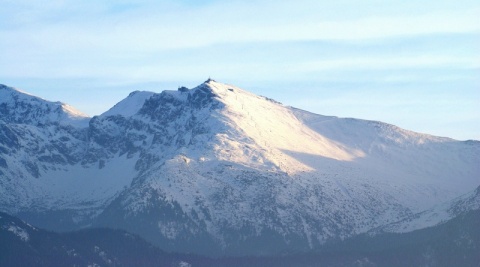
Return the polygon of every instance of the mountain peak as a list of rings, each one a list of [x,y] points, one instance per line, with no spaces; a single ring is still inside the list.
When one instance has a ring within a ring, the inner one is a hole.
[[[296,173],[313,169],[310,163],[302,162],[295,158],[297,154],[313,155],[343,161],[350,161],[364,155],[362,151],[331,141],[303,124],[291,108],[271,99],[251,93],[235,86],[218,82],[210,79],[192,89],[181,87],[176,91],[164,91],[149,98],[138,113],[148,117],[157,124],[164,125],[170,125],[167,130],[177,142],[182,145],[193,143],[197,140],[203,140],[207,134],[213,145],[219,149],[214,149],[212,157],[219,160],[229,161],[234,160],[238,163],[265,170],[279,169],[288,173]],[[203,136],[196,135],[201,132]]]
[[[57,122],[61,124],[79,127],[84,127],[88,125],[89,116],[79,111],[70,105],[60,102],[52,102],[30,94],[15,88],[4,85],[0,85],[0,114],[2,115],[2,119],[8,122],[24,124],[30,124],[37,125]]]
[[[437,203],[457,197],[478,187],[480,142],[461,142],[409,132],[385,123],[323,116],[296,109],[236,87],[210,79],[191,89],[184,87],[159,93],[135,91],[106,113],[90,120],[87,129],[59,127],[65,105],[59,102],[50,102],[3,87],[0,91],[0,193],[0,206],[10,213],[31,212],[52,229],[81,227],[86,225],[109,226],[114,225],[140,234],[159,245],[190,252],[224,251],[228,253],[257,253],[261,249],[251,245],[275,241],[280,245],[271,251],[314,249],[330,238],[343,238],[403,219],[432,208]],[[478,204],[478,197],[465,202],[467,208]],[[52,220],[52,214],[61,214],[61,220]],[[30,123],[28,127],[13,124]]]
[[[113,107],[107,111],[100,115],[103,117],[106,116],[120,115],[126,117],[132,116],[138,112],[144,104],[146,100],[156,93],[145,91],[134,91],[129,94],[128,97],[119,102]]]

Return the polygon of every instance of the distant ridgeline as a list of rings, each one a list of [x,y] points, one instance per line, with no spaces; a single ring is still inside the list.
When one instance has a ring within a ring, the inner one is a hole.
[[[222,266],[256,266],[269,267],[294,266],[298,267],[317,266],[443,266],[477,266],[480,261],[480,231],[477,226],[480,219],[480,210],[474,210],[438,226],[403,234],[361,235],[351,239],[326,245],[319,251],[297,254],[212,258],[191,255],[166,253],[151,245],[137,236],[123,231],[104,228],[98,229],[87,229],[69,233],[58,234],[33,227],[16,218],[0,212],[0,266],[89,266],[177,266],[181,267],[194,266],[207,266],[211,267]]]

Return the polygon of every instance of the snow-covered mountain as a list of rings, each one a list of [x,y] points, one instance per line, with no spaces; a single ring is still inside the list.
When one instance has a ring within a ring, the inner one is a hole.
[[[410,232],[416,230],[434,226],[452,220],[452,219],[465,214],[473,210],[480,210],[480,186],[473,191],[446,202],[440,203],[429,209],[415,214],[403,219],[400,221],[383,226],[378,229],[375,229],[370,232],[376,234],[385,232],[402,233]]]
[[[474,190],[480,185],[480,141],[460,141],[407,131],[385,123],[318,115],[284,105],[265,97],[255,95],[236,87],[209,80],[195,88],[158,93],[134,92],[111,109],[99,116],[87,118],[63,104],[45,101],[5,86],[0,87],[0,208],[41,226],[57,230],[74,229],[91,225],[122,228],[138,234],[167,250],[213,254],[267,254],[284,251],[306,251],[319,247],[325,240],[348,237],[412,218],[419,214]],[[440,217],[433,225],[445,219]]]
[[[88,116],[68,105],[60,102],[51,102],[10,87],[0,84],[0,120],[6,123],[25,124],[39,126],[49,124],[58,124],[65,126],[83,127],[88,126]]]

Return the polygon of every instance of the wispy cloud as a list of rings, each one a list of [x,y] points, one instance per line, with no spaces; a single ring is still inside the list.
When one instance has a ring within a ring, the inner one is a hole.
[[[253,90],[262,89],[260,93],[282,98],[280,88],[290,87],[301,92],[313,103],[320,103],[321,97],[318,88],[328,88],[332,91],[351,91],[357,88],[374,88],[382,92],[393,86],[401,85],[408,89],[413,83],[427,87],[434,87],[443,82],[454,92],[478,90],[480,65],[480,2],[471,0],[419,1],[340,0],[336,1],[302,0],[292,1],[191,1],[131,1],[55,0],[44,2],[24,0],[3,0],[0,14],[0,80],[14,82],[18,85],[29,84],[33,81],[71,81],[76,88],[86,80],[97,82],[93,88],[115,84],[145,84],[151,82],[168,81],[172,84],[198,82],[209,76],[240,85],[253,85]],[[289,96],[290,104],[303,103]],[[419,98],[425,100],[429,97],[419,92]]]

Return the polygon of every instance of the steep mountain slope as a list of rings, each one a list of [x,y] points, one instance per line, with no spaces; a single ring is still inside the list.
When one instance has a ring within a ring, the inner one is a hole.
[[[268,253],[289,249],[286,243],[299,250],[317,246],[328,238],[345,237],[405,218],[434,204],[469,190],[479,183],[479,170],[474,161],[479,152],[477,143],[462,143],[446,138],[441,138],[409,132],[387,124],[349,119],[328,118],[285,107],[263,97],[256,96],[235,87],[210,82],[188,92],[165,92],[149,99],[139,113],[129,119],[155,121],[161,140],[154,142],[165,158],[156,158],[148,172],[142,175],[142,182],[136,183],[130,188],[100,216],[100,222],[110,226],[115,220],[123,227],[132,231],[148,217],[148,222],[143,234],[158,244],[166,244],[179,250],[201,250],[208,241],[231,253],[248,253],[253,250]],[[448,177],[456,177],[464,182],[458,186],[451,186],[455,183]],[[151,233],[159,230],[162,234],[160,239],[154,240]],[[330,123],[323,134],[321,122]],[[178,240],[188,240],[177,247]],[[265,242],[279,246],[265,246]],[[447,168],[449,162],[455,167]],[[466,159],[457,160],[460,155]],[[250,251],[242,251],[247,246]]]
[[[5,86],[0,84],[0,110],[1,120],[7,123],[15,123],[35,125],[36,126],[50,124],[50,123],[59,124],[66,126],[78,126],[80,127],[88,125],[88,116],[68,105],[60,102],[52,102],[44,100],[35,96],[30,95],[17,89]]]
[[[440,203],[467,193],[480,184],[480,168],[476,162],[480,156],[480,141],[463,142],[407,131],[386,123],[323,116],[284,106],[270,99],[252,94],[236,87],[209,80],[194,89],[181,88],[177,91],[165,91],[161,93],[135,92],[104,114],[91,118],[87,127],[69,128],[53,123],[40,127],[13,120],[3,121],[0,142],[0,163],[4,162],[0,183],[0,207],[49,229],[73,229],[87,225],[117,227],[136,233],[167,250],[219,255],[268,254],[286,251],[307,251],[318,247],[327,240],[348,237],[409,218]],[[58,162],[41,156],[47,152]],[[24,166],[37,166],[34,172]]]
[[[480,142],[471,140],[463,142],[459,142],[449,138],[439,137],[407,131],[396,126],[374,121],[366,121],[349,118],[345,119],[321,116],[298,110],[294,110],[295,114],[307,125],[325,137],[350,147],[360,150],[364,155],[348,165],[366,174],[357,173],[353,176],[361,177],[372,183],[380,183],[384,185],[383,190],[393,195],[414,211],[421,211],[427,208],[473,190],[480,181],[480,166],[475,163],[479,157],[479,148]]]
[[[474,210],[480,211],[480,186],[473,191],[449,201],[436,205],[432,208],[418,213],[394,223],[383,226],[379,229],[375,229],[372,233],[392,232],[399,233],[404,233],[433,226],[453,219]]]
[[[44,212],[57,213],[61,218],[65,212],[67,220],[59,219],[60,225],[51,225],[51,229],[73,229],[72,223],[81,221],[83,216],[90,216],[96,213],[121,190],[130,183],[135,174],[134,167],[135,162],[125,161],[120,157],[108,162],[97,156],[92,154],[97,145],[89,142],[89,126],[90,118],[67,105],[59,102],[50,102],[24,93],[10,87],[0,86],[0,111],[2,116],[0,120],[0,183],[0,205],[4,211],[15,213],[29,213],[36,214]]]
[[[141,108],[147,99],[151,97],[154,93],[153,92],[139,91],[135,91],[130,93],[128,97],[118,103],[113,107],[107,111],[102,114],[102,117],[119,115],[124,117],[128,117],[133,115],[137,113]]]

